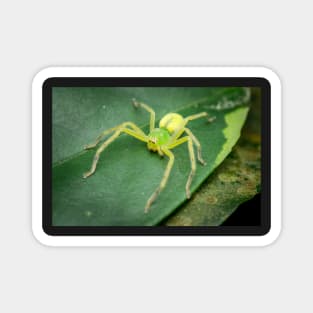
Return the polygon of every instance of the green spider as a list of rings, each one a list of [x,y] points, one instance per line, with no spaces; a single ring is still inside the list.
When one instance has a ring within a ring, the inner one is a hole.
[[[160,184],[148,200],[146,204],[144,212],[147,213],[153,203],[164,188],[165,187],[174,163],[174,155],[170,150],[186,142],[188,143],[189,154],[191,165],[191,170],[186,185],[186,195],[189,200],[190,196],[190,186],[196,170],[196,164],[193,143],[197,149],[197,156],[198,160],[202,165],[206,164],[202,157],[200,143],[193,133],[186,126],[189,121],[208,116],[208,112],[203,112],[185,117],[185,118],[179,114],[175,113],[167,113],[160,121],[159,128],[155,128],[155,111],[146,104],[139,102],[134,99],[131,99],[135,108],[141,107],[150,113],[150,133],[147,135],[136,125],[132,122],[125,122],[119,125],[104,131],[97,137],[95,142],[84,147],[84,149],[90,149],[96,147],[103,138],[110,133],[114,132],[112,136],[102,143],[96,152],[92,164],[91,169],[83,175],[85,179],[95,172],[100,155],[107,147],[111,143],[122,133],[125,133],[143,142],[147,143],[147,147],[150,151],[157,152],[162,158],[165,154],[169,159],[167,166]],[[216,117],[207,118],[209,122],[213,121]],[[181,137],[184,132],[188,136]]]

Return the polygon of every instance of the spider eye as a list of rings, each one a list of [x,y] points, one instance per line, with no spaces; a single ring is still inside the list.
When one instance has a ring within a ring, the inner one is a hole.
[[[156,144],[157,140],[155,137],[154,138],[150,138],[150,141],[154,144]]]

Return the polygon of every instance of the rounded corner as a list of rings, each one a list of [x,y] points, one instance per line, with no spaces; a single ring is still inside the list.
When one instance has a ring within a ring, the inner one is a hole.
[[[267,67],[263,66],[265,67],[259,67],[262,73],[262,78],[264,78],[269,84],[270,86],[273,83],[278,86],[281,87],[281,79],[279,75],[276,71],[271,68]]]
[[[37,72],[35,74],[33,77],[32,82],[33,87],[35,88],[38,86],[42,87],[45,85],[46,81],[48,81],[54,76],[54,72],[55,68],[53,67],[46,67],[41,69]]]
[[[280,237],[281,235],[281,226],[276,225],[275,227],[270,226],[267,232],[263,235],[262,236],[262,246],[265,247],[275,244]]]
[[[54,245],[51,244],[51,236],[44,228],[34,224],[33,222],[32,229],[32,234],[35,240],[40,244],[46,247],[50,247]]]

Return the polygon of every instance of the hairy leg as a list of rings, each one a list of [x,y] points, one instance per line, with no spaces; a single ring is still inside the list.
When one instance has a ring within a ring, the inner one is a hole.
[[[185,118],[186,125],[189,121],[195,120],[199,118],[206,117],[209,115],[207,112],[202,112],[197,114],[191,115]]]
[[[162,190],[165,186],[167,182],[169,176],[174,163],[175,157],[174,159],[174,154],[166,148],[163,148],[162,151],[165,155],[169,157],[169,160],[165,171],[162,179],[159,186],[158,187],[151,196],[148,200],[145,207],[145,213],[147,213],[152,204],[158,196]]]
[[[191,138],[189,136],[188,145],[189,154],[191,165],[191,169],[186,185],[186,195],[188,200],[191,197],[190,190],[191,183],[195,173],[196,169],[196,165],[195,156],[194,152],[193,145]]]
[[[123,132],[141,141],[146,142],[147,142],[147,137],[142,135],[142,134],[135,131],[127,128],[123,126],[121,126],[116,129],[115,133],[104,142],[98,149],[95,154],[92,164],[91,169],[82,176],[86,178],[93,174],[95,172],[96,168],[100,155],[107,146],[111,143]]]
[[[208,117],[207,120],[208,122],[212,122],[214,121],[216,117],[214,116],[209,117],[209,115],[207,112],[202,112],[200,113],[188,116],[185,119],[185,124],[186,126],[188,122],[191,121],[201,118],[206,117]]]
[[[197,153],[198,161],[203,165],[204,165],[207,163],[203,160],[201,151],[202,150],[201,145],[197,138],[195,136],[191,131],[190,129],[186,128],[185,127],[185,131],[190,137],[196,146],[197,148]]]
[[[196,164],[194,150],[193,146],[193,142],[190,136],[187,136],[180,138],[166,148],[171,149],[180,145],[186,142],[188,143],[189,158],[190,158],[191,165],[191,169],[186,185],[186,195],[189,200],[190,196],[190,189],[191,183],[195,173],[196,169]]]
[[[141,107],[150,113],[150,133],[155,127],[155,111],[150,107],[146,104],[141,102],[138,102],[136,99],[132,99],[133,104],[135,108]]]
[[[92,143],[84,146],[84,149],[90,149],[96,147],[103,138],[107,135],[121,128],[122,127],[128,127],[136,132],[142,136],[146,136],[144,132],[135,124],[132,122],[125,122],[121,124],[112,128],[108,129],[104,131],[96,138],[95,142]]]

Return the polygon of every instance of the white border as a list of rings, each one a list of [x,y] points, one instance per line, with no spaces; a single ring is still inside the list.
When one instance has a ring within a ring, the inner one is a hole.
[[[281,130],[281,86],[279,78],[272,70],[262,67],[51,67],[42,70],[34,77],[32,87],[32,228],[34,236],[40,243],[50,246],[173,246],[263,246],[273,243],[279,236],[281,229]],[[261,77],[269,80],[271,87],[271,230],[263,236],[147,236],[49,236],[42,230],[42,86],[44,81],[51,77]]]

